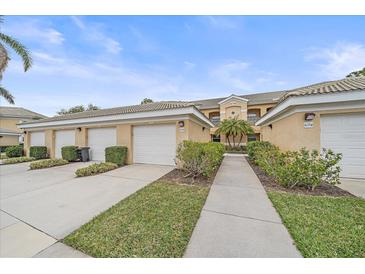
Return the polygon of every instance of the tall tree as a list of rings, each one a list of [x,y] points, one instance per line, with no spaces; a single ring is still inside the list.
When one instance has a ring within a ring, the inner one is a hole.
[[[153,103],[153,100],[149,98],[145,98],[141,101],[141,105],[144,104]]]
[[[21,57],[23,64],[25,73],[32,65],[32,59],[30,54],[26,47],[18,41],[10,36],[3,33],[1,29],[1,25],[4,21],[3,16],[0,16],[0,81],[2,80],[3,74],[8,65],[8,64],[11,59],[9,56],[9,49],[13,50]],[[9,103],[14,104],[14,96],[6,89],[0,84],[0,96],[6,99]]]
[[[251,126],[247,121],[238,119],[237,117],[234,118],[226,119],[221,122],[218,127],[216,134],[221,134],[225,136],[230,147],[232,147],[231,141],[230,138],[232,139],[233,147],[236,147],[236,142],[237,138],[239,138],[238,145],[237,143],[238,147],[242,140],[244,135],[253,134],[254,132],[253,128]]]
[[[88,104],[88,106],[86,107],[82,105],[78,105],[70,108],[68,109],[62,109],[56,113],[59,115],[62,115],[75,113],[87,111],[99,110],[100,108],[97,106],[92,104]]]
[[[352,77],[356,77],[365,76],[365,66],[363,69],[356,71],[351,72],[351,73],[346,76],[348,78]]]

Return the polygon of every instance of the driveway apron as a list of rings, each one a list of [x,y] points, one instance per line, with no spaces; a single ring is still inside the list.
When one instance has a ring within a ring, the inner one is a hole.
[[[1,242],[0,257],[29,257],[33,256],[44,257],[83,257],[85,254],[80,254],[58,242],[60,240],[100,213],[106,210],[123,199],[164,175],[174,168],[170,166],[150,165],[130,165],[99,175],[80,178],[75,178],[75,169],[91,164],[89,163],[75,163],[59,167],[39,170],[28,170],[29,163],[5,166],[0,166],[0,207],[1,211],[0,220],[1,226],[0,230]]]

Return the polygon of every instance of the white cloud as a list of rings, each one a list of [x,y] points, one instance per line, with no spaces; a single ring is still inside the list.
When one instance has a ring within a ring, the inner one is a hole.
[[[228,29],[235,29],[239,27],[239,22],[235,20],[235,19],[239,17],[214,16],[202,16],[202,20],[203,19],[205,23],[214,28],[223,29],[227,30]]]
[[[183,64],[184,62],[185,67],[187,70],[191,70],[195,68],[196,66],[196,64],[188,61],[184,61]]]
[[[117,54],[123,50],[123,49],[120,43],[116,40],[108,36],[102,31],[103,25],[95,24],[93,23],[87,24],[79,17],[75,16],[71,16],[71,19],[74,24],[82,31],[82,33],[86,40],[94,42],[99,44],[100,46],[105,48],[107,52],[114,54]]]
[[[6,26],[6,32],[11,35],[20,39],[24,38],[29,39],[35,42],[41,43],[45,43],[59,45],[63,43],[65,39],[62,33],[51,27],[46,26],[37,20],[29,20],[20,22],[12,23],[8,23]]]
[[[260,69],[256,67],[252,64],[248,62],[240,60],[230,60],[218,65],[211,70],[210,73],[213,78],[212,81],[221,82],[226,89],[237,89],[236,91],[232,91],[237,93],[244,92],[256,92],[262,90],[274,90],[286,84],[286,82],[282,80],[278,74],[273,72]]]
[[[235,60],[218,66],[211,71],[212,76],[225,83],[230,85],[232,87],[242,89],[248,89],[252,86],[249,83],[243,80],[243,76],[247,70],[247,69],[250,65],[249,63],[237,60]]]
[[[147,52],[151,52],[155,51],[159,48],[158,43],[149,37],[145,34],[139,29],[134,26],[129,26],[129,29],[131,34],[134,38],[136,41],[136,48],[137,48],[141,51]]]
[[[308,54],[306,55],[306,59],[310,61],[318,61],[317,65],[318,65],[322,74],[326,77],[330,79],[335,79],[344,77],[351,72],[355,70],[359,70],[365,66],[365,46],[357,43],[353,43],[341,42],[331,47],[323,48],[314,48],[310,49]]]

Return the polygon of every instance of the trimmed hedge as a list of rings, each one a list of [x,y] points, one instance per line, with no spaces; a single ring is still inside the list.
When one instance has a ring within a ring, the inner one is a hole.
[[[11,146],[6,148],[5,151],[7,157],[11,158],[15,157],[19,157],[23,156],[23,146],[17,145],[15,146]]]
[[[68,161],[71,162],[79,160],[78,147],[76,146],[65,146],[61,148],[62,158],[63,159]]]
[[[64,165],[68,164],[68,161],[61,159],[44,159],[46,160],[41,160],[33,162],[30,164],[30,168],[31,170],[38,169],[49,168],[51,167]]]
[[[123,146],[110,146],[112,147],[107,147],[105,150],[105,161],[108,162],[117,164],[119,167],[125,165],[126,160],[127,156],[127,147]]]
[[[13,164],[27,162],[36,160],[35,158],[29,157],[13,157],[15,158],[10,158],[3,160],[3,164],[7,165],[8,164]]]
[[[77,169],[75,173],[77,177],[81,177],[94,175],[102,173],[118,168],[118,165],[114,163],[110,163],[106,162],[107,163],[98,163],[92,164],[86,167]]]
[[[9,146],[0,146],[0,153],[5,152],[6,148],[11,147]]]
[[[45,146],[31,146],[30,149],[29,153],[30,157],[33,157],[37,159],[44,159],[48,158],[47,149],[47,147]]]
[[[313,190],[322,183],[326,183],[332,185],[339,184],[339,178],[340,170],[339,163],[342,157],[341,154],[337,154],[330,150],[323,149],[321,153],[316,150],[310,151],[304,148],[298,151],[281,152],[279,148],[267,142],[257,142],[248,143],[247,147],[249,158],[263,170],[267,175],[271,176],[281,185],[288,188],[303,187]]]
[[[208,177],[212,176],[219,167],[222,161],[225,150],[224,144],[212,142],[208,143],[204,143],[189,141],[185,141],[180,143],[177,150],[177,157],[178,163],[184,170],[188,171],[193,178],[195,178],[200,175]]]

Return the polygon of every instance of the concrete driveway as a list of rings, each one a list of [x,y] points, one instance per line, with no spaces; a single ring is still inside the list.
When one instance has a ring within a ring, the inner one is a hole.
[[[100,175],[75,179],[74,171],[91,163],[74,163],[64,166],[38,170],[28,170],[29,163],[0,166],[0,257],[65,256],[80,257],[84,256],[57,241],[62,239],[76,229],[113,205],[172,170],[171,166],[148,165],[136,164],[123,167]]]

